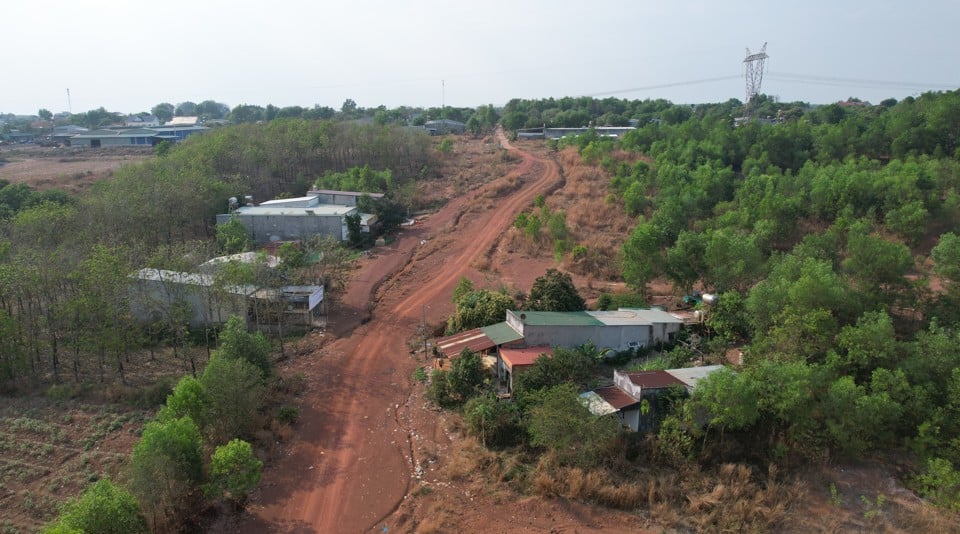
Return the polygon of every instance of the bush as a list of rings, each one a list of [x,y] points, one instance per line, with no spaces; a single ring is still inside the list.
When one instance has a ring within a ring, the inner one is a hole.
[[[59,518],[52,524],[43,529],[43,534],[64,533],[135,534],[147,532],[147,523],[141,514],[137,501],[127,490],[115,485],[109,479],[101,479],[89,487],[78,499],[70,501],[65,505]]]
[[[276,418],[279,422],[287,424],[291,424],[296,422],[299,418],[299,409],[295,407],[291,406],[282,406],[278,409]]]
[[[464,406],[464,417],[471,434],[479,438],[486,447],[503,447],[517,445],[524,436],[524,429],[520,422],[520,415],[516,403],[506,401],[502,402],[492,395],[472,397]]]

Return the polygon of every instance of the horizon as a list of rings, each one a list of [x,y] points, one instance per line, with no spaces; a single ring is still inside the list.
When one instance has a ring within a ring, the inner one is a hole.
[[[960,4],[937,0],[918,5],[892,0],[859,7],[820,1],[758,6],[739,0],[719,8],[702,0],[665,5],[650,2],[608,2],[588,11],[573,2],[530,1],[517,5],[497,0],[480,7],[423,0],[400,3],[372,0],[330,5],[282,0],[271,4],[268,17],[257,3],[210,0],[197,5],[185,0],[172,0],[162,8],[109,0],[85,7],[62,0],[42,4],[26,3],[0,7],[9,24],[8,41],[26,44],[11,54],[6,66],[9,82],[0,98],[0,114],[35,115],[39,109],[79,113],[100,108],[125,115],[146,112],[159,103],[213,100],[235,107],[241,104],[339,108],[349,98],[362,108],[503,106],[513,98],[615,97],[629,100],[664,99],[679,105],[745,100],[744,60],[747,48],[755,54],[766,42],[769,59],[760,92],[786,102],[827,104],[854,98],[873,102],[959,88],[960,58],[935,51],[960,49],[953,21],[960,19]]]

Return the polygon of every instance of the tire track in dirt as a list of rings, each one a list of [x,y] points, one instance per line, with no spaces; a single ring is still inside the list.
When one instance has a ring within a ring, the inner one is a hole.
[[[383,284],[382,296],[373,309],[372,320],[354,330],[351,336],[334,342],[323,352],[330,353],[313,368],[328,375],[324,378],[317,377],[305,401],[299,438],[285,458],[264,477],[268,484],[250,508],[251,519],[240,526],[240,532],[366,532],[394,510],[405,497],[411,480],[410,433],[400,425],[396,412],[404,406],[412,387],[410,375],[417,364],[405,345],[427,304],[446,300],[458,280],[470,271],[472,262],[490,251],[517,213],[561,178],[558,163],[521,152],[522,162],[507,175],[521,176],[540,166],[542,174],[506,196],[496,199],[496,207],[477,216],[466,211],[442,247],[420,260],[414,253],[401,272]],[[437,233],[463,203],[453,202],[427,224],[427,229]],[[407,236],[398,249],[408,251],[417,246],[419,234]],[[517,152],[500,133],[500,144],[509,151]],[[346,302],[347,306],[361,306],[370,302],[369,289],[364,303]],[[420,287],[408,287],[422,279]]]

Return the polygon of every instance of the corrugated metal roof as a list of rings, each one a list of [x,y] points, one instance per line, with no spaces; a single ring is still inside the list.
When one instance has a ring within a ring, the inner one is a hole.
[[[713,365],[707,366],[676,369],[667,369],[665,372],[676,378],[692,389],[696,387],[697,382],[712,373],[724,368],[724,365]]]
[[[330,195],[353,196],[360,196],[367,195],[373,198],[380,198],[385,197],[383,193],[354,192],[352,191],[328,190],[310,190],[306,192],[309,195],[317,195],[321,194]]]
[[[280,199],[275,199],[263,202],[258,205],[262,206],[272,206],[283,205],[293,203],[297,203],[310,201],[316,199],[318,195],[313,195],[311,196],[307,196],[290,198]]]
[[[500,351],[500,355],[504,362],[512,369],[516,367],[530,366],[534,364],[536,360],[543,355],[552,356],[553,352],[552,348],[548,346],[541,346],[537,347],[513,348],[501,347]]]
[[[576,312],[552,312],[530,311],[512,311],[513,314],[522,320],[525,324],[535,326],[602,326],[604,323],[594,317],[589,313],[580,311]]]
[[[520,334],[505,322],[502,322],[482,327],[481,330],[497,345],[503,345],[503,344],[523,339],[522,335]]]
[[[632,383],[645,389],[659,389],[674,386],[685,386],[685,383],[665,371],[659,370],[655,371],[640,371],[624,373]]]
[[[651,325],[657,323],[675,323],[679,324],[684,321],[668,313],[658,309],[636,309],[622,308],[614,311],[587,311],[586,313],[592,316],[605,325],[612,326],[635,325]]]
[[[593,391],[602,398],[609,404],[618,410],[637,404],[639,401],[628,394],[616,386],[607,386],[609,387],[598,388]]]
[[[213,287],[217,281],[212,275],[201,273],[190,273],[151,268],[144,268],[131,276],[142,280],[146,280],[187,285],[192,285],[204,287]],[[229,285],[222,288],[229,293],[241,295],[249,295],[255,292],[258,288],[252,285]]]
[[[458,356],[463,349],[469,349],[475,352],[479,352],[493,348],[495,344],[481,329],[477,328],[442,338],[436,341],[435,345],[445,357],[450,358]]]
[[[257,216],[338,216],[349,215],[356,211],[355,207],[335,205],[319,205],[311,207],[261,206],[246,206],[238,208],[235,213],[242,215]]]
[[[603,416],[612,414],[617,412],[619,410],[610,404],[594,391],[588,391],[580,394],[581,401],[588,410],[593,414],[597,416]]]

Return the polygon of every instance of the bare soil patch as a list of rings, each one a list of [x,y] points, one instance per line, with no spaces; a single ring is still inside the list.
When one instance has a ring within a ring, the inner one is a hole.
[[[114,171],[124,165],[145,161],[154,158],[153,150],[144,148],[118,148],[88,149],[64,147],[48,147],[15,145],[0,148],[0,179],[15,183],[24,183],[37,190],[58,189],[73,193],[78,193],[89,189],[91,185],[97,181],[110,177]]]

